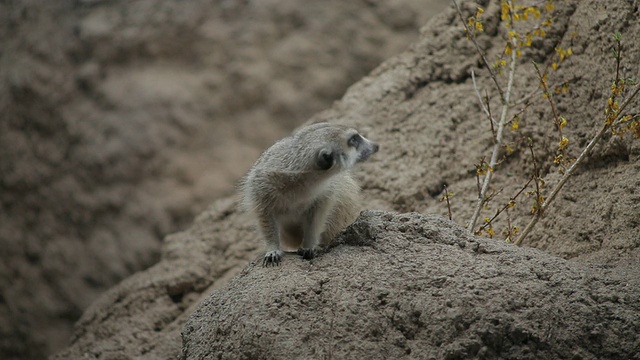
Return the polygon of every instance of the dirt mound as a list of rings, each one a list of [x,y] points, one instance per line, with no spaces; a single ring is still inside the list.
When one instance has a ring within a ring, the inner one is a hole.
[[[483,238],[471,237],[465,229],[438,216],[423,216],[416,213],[399,214],[368,210],[339,238],[341,244],[313,261],[306,261],[296,256],[286,257],[281,268],[263,268],[259,259],[244,269],[241,275],[203,301],[184,326],[182,359],[350,359],[361,358],[384,359],[466,359],[489,358],[532,359],[570,358],[591,359],[626,359],[636,357],[640,342],[636,335],[640,329],[640,298],[636,290],[640,282],[640,271],[620,272],[570,262],[533,249],[521,248]]]
[[[421,37],[410,49],[387,61],[352,87],[332,108],[313,117],[312,121],[328,120],[354,125],[382,147],[380,152],[358,172],[369,208],[445,215],[447,207],[439,200],[444,182],[455,193],[452,206],[454,221],[463,224],[470,217],[477,195],[474,163],[488,154],[493,144],[490,127],[476,98],[469,72],[481,64],[475,50],[463,32],[455,11],[449,9],[422,29]],[[443,334],[462,341],[451,356],[462,357],[472,354],[495,354],[505,344],[515,344],[524,352],[513,355],[525,358],[525,338],[537,347],[531,350],[542,356],[561,348],[544,338],[548,326],[566,318],[569,326],[612,352],[611,356],[623,354],[633,342],[622,333],[618,343],[615,336],[627,319],[637,319],[637,297],[624,288],[625,275],[616,275],[618,271],[636,275],[640,254],[637,187],[640,183],[640,143],[608,137],[574,176],[526,243],[572,260],[575,264],[534,252],[532,270],[541,270],[543,258],[552,267],[537,280],[530,274],[520,274],[549,293],[533,294],[521,287],[521,298],[529,295],[541,302],[546,297],[571,302],[570,285],[575,280],[581,296],[573,306],[583,317],[598,311],[603,321],[625,310],[624,318],[596,328],[552,305],[529,309],[535,314],[530,321],[511,311],[505,300],[503,317],[490,324],[479,318],[484,327],[475,328],[475,341],[469,333],[456,337],[459,331]],[[75,328],[72,345],[58,356],[62,359],[85,355],[97,358],[126,357],[166,358],[180,353],[180,331],[192,311],[212,292],[240,272],[246,263],[260,254],[263,248],[246,214],[238,213],[231,198],[220,200],[197,218],[190,230],[166,238],[161,261],[147,271],[139,272],[111,290],[87,310]],[[639,77],[633,64],[640,63],[640,44],[632,38],[640,31],[638,7],[630,3],[591,0],[557,2],[553,24],[545,40],[537,41],[519,62],[521,71],[515,79],[514,99],[522,99],[537,89],[538,80],[529,61],[532,55],[539,64],[551,65],[555,48],[573,46],[573,53],[552,76],[557,84],[568,83],[570,92],[555,95],[558,109],[570,120],[564,131],[571,141],[568,149],[575,156],[603,121],[602,114],[615,70],[611,54],[611,33],[621,32],[624,44],[624,76]],[[547,100],[537,95],[522,116],[520,132],[508,135],[511,142],[518,134],[535,140],[537,160],[548,164],[553,158],[558,139]],[[507,199],[531,176],[531,160],[526,151],[516,150],[497,170],[493,185],[503,192],[495,198],[496,204]],[[487,30],[478,40],[492,58],[504,51],[504,31],[495,26],[501,21],[497,2],[488,2],[484,23]],[[496,243],[488,248],[501,249],[492,268],[504,271],[491,281],[493,291],[499,291],[501,276],[514,281],[516,277],[497,262],[500,256],[519,258],[529,253]],[[529,220],[530,203],[524,202],[511,213],[511,222],[521,227]],[[422,314],[404,321],[412,326],[407,333],[431,326]],[[548,165],[543,170],[549,188],[559,180],[555,167]],[[491,80],[482,71],[478,72],[478,86],[492,94]],[[608,356],[605,352],[585,345],[576,356]],[[214,325],[203,321],[184,331],[208,333]],[[399,351],[415,350],[398,328]],[[420,280],[427,297],[436,292],[437,281],[428,287]],[[300,278],[280,269],[274,269],[283,280]],[[273,274],[256,270],[238,280],[239,284],[249,277]],[[558,336],[581,346],[569,332],[557,332]],[[344,246],[344,250],[376,255],[375,251]],[[466,15],[475,13],[475,2],[462,5]],[[579,265],[588,259],[604,263],[608,267]],[[411,315],[411,305],[398,300],[404,315]],[[467,294],[472,300],[484,296],[470,288]],[[590,272],[594,286],[583,273],[568,275],[572,271]],[[529,304],[516,301],[517,295],[507,297],[519,307]],[[605,288],[612,291],[608,298],[597,292]],[[344,256],[337,248],[325,256]],[[364,273],[363,282],[378,283]],[[558,278],[558,291],[551,285],[557,273]],[[291,315],[304,318],[309,309]],[[235,303],[238,312],[247,313],[247,309]],[[636,102],[630,109],[631,113],[640,111]],[[542,308],[559,312],[542,315]],[[485,240],[470,240],[466,242],[491,244]],[[318,342],[317,351],[328,349]],[[630,334],[638,331],[630,322]],[[482,215],[493,214],[495,206]],[[495,259],[483,254],[482,260]],[[444,326],[444,320],[432,326]]]
[[[0,2],[0,111],[3,115],[0,124],[0,287],[0,357],[39,358],[67,343],[72,324],[99,294],[128,275],[157,262],[162,237],[185,226],[214,199],[232,191],[233,184],[265,146],[341,96],[348,86],[383,60],[405,48],[417,36],[417,28],[446,1],[400,1],[389,3],[332,1],[319,4],[313,1],[138,1],[134,2],[69,0],[50,2],[28,0]]]

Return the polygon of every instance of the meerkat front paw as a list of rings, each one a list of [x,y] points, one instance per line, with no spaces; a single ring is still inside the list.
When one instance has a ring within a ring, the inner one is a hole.
[[[314,258],[317,254],[317,250],[312,248],[299,248],[297,252],[302,258],[306,260],[310,260]]]
[[[262,262],[263,266],[267,267],[270,266],[279,266],[282,258],[282,254],[283,254],[281,250],[271,250],[273,251],[268,251],[265,255]]]

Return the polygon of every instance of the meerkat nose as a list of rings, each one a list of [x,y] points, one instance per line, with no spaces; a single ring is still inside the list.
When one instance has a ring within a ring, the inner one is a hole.
[[[373,144],[373,151],[374,153],[378,152],[379,148],[379,145],[377,144]]]

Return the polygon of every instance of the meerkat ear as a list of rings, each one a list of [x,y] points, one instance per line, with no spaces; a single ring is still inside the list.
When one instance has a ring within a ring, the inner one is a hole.
[[[319,151],[317,158],[317,162],[316,162],[318,167],[323,170],[327,170],[331,168],[335,162],[335,158],[332,150],[326,148]]]

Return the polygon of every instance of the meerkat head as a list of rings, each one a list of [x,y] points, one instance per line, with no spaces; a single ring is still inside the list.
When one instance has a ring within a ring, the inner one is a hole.
[[[320,170],[341,169],[348,169],[359,163],[363,162],[369,159],[372,154],[376,153],[380,149],[378,145],[364,137],[356,130],[347,126],[324,123],[311,125],[304,137],[313,143],[320,145],[317,149],[316,158],[316,165]]]

